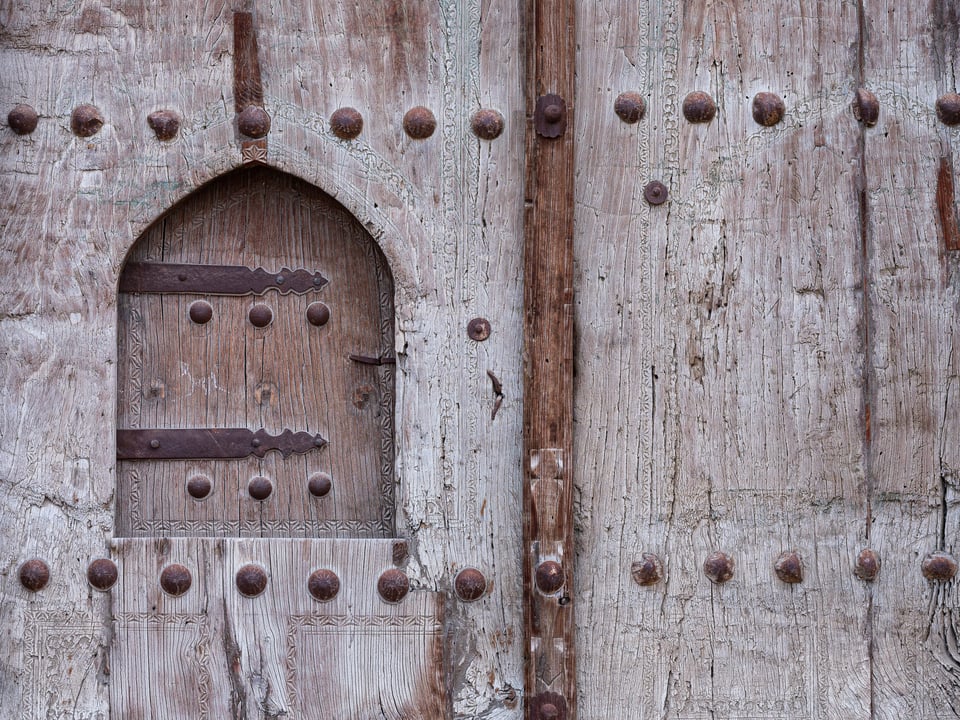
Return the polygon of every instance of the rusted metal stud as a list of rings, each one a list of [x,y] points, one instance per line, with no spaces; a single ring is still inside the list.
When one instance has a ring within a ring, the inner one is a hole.
[[[161,445],[160,440],[155,438],[150,440],[149,445],[152,449],[159,449]]]
[[[378,591],[381,597],[386,601],[392,603],[399,603],[407,594],[409,590],[409,579],[405,572],[398,569],[387,569],[380,577],[378,581]]]
[[[644,116],[646,108],[645,102],[642,96],[636,92],[624,92],[617,97],[614,104],[614,110],[617,115],[624,123],[631,124],[637,123]]]
[[[195,499],[201,500],[207,498],[212,491],[212,481],[207,477],[203,475],[194,475],[188,479],[186,488],[189,495]]]
[[[655,180],[648,183],[644,189],[644,199],[651,205],[657,206],[663,204],[668,198],[669,193],[667,187],[660,181]]]
[[[201,300],[191,303],[188,312],[191,321],[197,324],[205,324],[212,319],[213,309],[209,302]]]
[[[941,122],[949,126],[954,126],[960,124],[960,94],[954,93],[948,93],[941,96],[936,102],[936,113]]]
[[[785,583],[794,584],[803,582],[803,564],[802,559],[798,552],[794,551],[786,551],[781,554],[776,561],[774,567],[776,573],[779,579]]]
[[[487,583],[486,579],[482,572],[475,568],[465,568],[458,573],[455,579],[455,591],[460,600],[467,602],[472,602],[478,600],[486,593]]]
[[[631,567],[631,574],[635,582],[641,586],[650,586],[659,582],[663,577],[663,566],[661,560],[656,554],[648,553],[644,553],[639,561],[633,563]]]
[[[329,320],[331,315],[329,307],[325,304],[321,302],[314,302],[309,305],[306,311],[306,316],[309,323],[314,326],[321,327],[325,325]]]
[[[248,484],[248,492],[251,497],[258,501],[264,501],[272,494],[273,488],[273,483],[267,478],[262,476],[258,476],[251,479]]]
[[[469,321],[467,328],[468,337],[477,342],[482,342],[486,340],[490,337],[492,329],[490,322],[486,318],[478,317]]]
[[[482,109],[473,114],[471,121],[471,128],[474,134],[479,138],[485,140],[491,140],[495,139],[501,135],[504,128],[504,120],[502,115],[495,110],[489,109]]]
[[[532,709],[532,716],[533,720],[565,720],[567,715],[567,704],[565,700],[561,695],[550,692],[543,692],[533,698]]]
[[[148,125],[153,131],[158,140],[163,141],[169,141],[176,137],[179,131],[180,125],[180,118],[174,111],[168,110],[159,110],[148,115],[147,120]]]
[[[729,581],[734,576],[734,559],[730,556],[720,551],[715,551],[708,556],[703,565],[703,570],[706,576],[714,583],[719,584]]]
[[[32,592],[37,592],[43,589],[48,584],[50,577],[50,571],[48,566],[43,560],[37,559],[32,559],[23,563],[20,567],[18,573],[20,581],[23,587]]]
[[[872,581],[877,577],[880,567],[880,563],[879,558],[876,552],[869,548],[861,551],[858,556],[854,571],[855,575],[861,579],[867,581]]]
[[[537,134],[546,138],[555,138],[563,135],[566,128],[566,103],[563,97],[555,94],[548,94],[538,98],[534,114],[534,125]]]
[[[164,592],[174,597],[180,596],[187,592],[192,584],[192,576],[188,568],[181,564],[171,564],[164,568],[160,576],[160,585]]]
[[[682,106],[682,111],[686,119],[692,123],[707,123],[714,119],[717,111],[717,107],[712,97],[707,93],[700,91],[695,91],[687,95],[684,100]]]
[[[308,489],[311,495],[315,497],[323,497],[329,494],[332,488],[332,479],[329,474],[322,472],[317,472],[310,476],[308,480]]]
[[[329,123],[331,131],[338,137],[345,140],[353,139],[360,135],[363,127],[363,120],[360,112],[351,107],[345,107],[337,110],[331,115]]]
[[[951,554],[941,551],[936,551],[926,556],[922,563],[922,572],[925,578],[931,581],[940,582],[946,582],[951,580],[956,576],[958,568],[957,562]]]
[[[271,120],[269,114],[260,106],[251,104],[245,107],[240,113],[237,118],[238,126],[239,131],[244,135],[251,138],[257,139],[265,137],[269,132],[271,125]]]
[[[236,587],[241,594],[248,597],[255,597],[263,593],[266,588],[268,581],[267,575],[265,570],[259,566],[254,564],[246,564],[237,571],[235,578]]]
[[[115,584],[118,578],[118,570],[116,564],[111,560],[107,558],[100,558],[91,562],[87,570],[87,579],[90,585],[95,589],[101,591],[107,591]]]
[[[104,119],[99,110],[95,106],[88,104],[82,104],[74,109],[71,116],[71,128],[74,134],[80,137],[90,137],[96,134],[102,127],[104,123]]]
[[[414,139],[425,139],[430,137],[434,133],[437,124],[435,116],[428,108],[421,106],[417,106],[409,110],[405,115],[403,119],[403,127],[408,136]]]
[[[535,574],[535,581],[538,589],[543,593],[549,595],[557,592],[565,584],[565,572],[563,566],[558,562],[552,560],[548,560],[541,563],[536,567]]]
[[[31,133],[36,129],[38,122],[38,115],[35,109],[31,106],[27,104],[17,104],[8,114],[7,119],[8,125],[13,132],[19,135],[27,135]]]
[[[875,126],[878,121],[880,108],[878,99],[875,94],[864,88],[857,88],[852,105],[853,112],[856,119],[869,127]]]
[[[392,560],[395,565],[400,566],[407,562],[409,555],[409,548],[406,540],[394,540],[392,547]]]
[[[340,582],[338,576],[334,571],[327,569],[318,569],[311,574],[308,579],[308,589],[311,595],[318,601],[325,602],[332,600],[338,594],[340,587]]]
[[[249,320],[251,324],[258,328],[263,328],[269,325],[273,319],[273,312],[270,307],[264,304],[255,304],[249,311]]]
[[[781,122],[785,113],[785,105],[783,100],[778,95],[768,92],[758,92],[753,99],[752,112],[754,120],[759,124],[766,127],[771,127]]]

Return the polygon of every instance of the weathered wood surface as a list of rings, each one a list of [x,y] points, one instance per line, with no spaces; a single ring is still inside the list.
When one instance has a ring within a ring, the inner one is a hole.
[[[575,89],[575,2],[528,2],[525,27],[526,45],[526,151],[524,275],[524,366],[523,423],[524,465],[523,508],[525,712],[526,719],[577,718],[575,623],[571,595],[576,571],[574,560],[573,493],[573,393],[574,367],[573,284]]]
[[[414,589],[445,593],[446,717],[518,717],[522,714],[520,539],[523,110],[518,6],[514,3],[469,1],[427,5],[393,2],[341,6],[282,2],[270,5],[175,2],[153,6],[110,3],[0,7],[3,116],[18,101],[33,104],[41,118],[35,133],[22,137],[1,128],[3,192],[0,208],[0,302],[2,337],[0,436],[2,599],[0,603],[0,714],[28,718],[108,718],[110,621],[125,587],[121,581],[109,594],[91,591],[83,576],[90,560],[108,555],[114,533],[117,279],[127,251],[157,217],[197,187],[243,164],[233,99],[233,10],[252,10],[265,107],[272,120],[264,163],[302,178],[337,198],[374,238],[389,261],[395,284],[397,379],[397,534],[410,540],[409,572]],[[33,556],[46,558],[53,574],[48,588],[34,595],[21,588],[16,576],[20,561]],[[488,594],[474,603],[459,602],[452,592],[457,570],[478,567],[488,579]],[[70,133],[70,111],[83,101],[97,105],[106,121],[99,133],[83,140]],[[365,118],[361,137],[347,143],[331,133],[328,118],[343,105],[357,108]],[[413,141],[402,130],[402,117],[415,104],[430,108],[439,123],[433,137]],[[500,111],[506,122],[500,138],[480,141],[470,132],[471,115],[482,106]],[[158,142],[145,117],[156,109],[173,109],[181,118],[180,132],[172,142]],[[493,334],[481,344],[467,338],[466,324],[477,315],[491,319]],[[496,400],[488,370],[503,384],[500,410],[490,419]],[[261,717],[264,710],[251,701],[246,717]]]
[[[933,103],[955,83],[957,3],[627,2],[577,2],[576,181],[575,590],[580,718],[789,719],[957,717],[957,583],[930,584],[919,565],[931,550],[958,552],[957,264],[937,192],[942,158],[953,158],[958,132],[937,122]],[[447,715],[515,719],[522,715],[521,377],[524,94],[519,2],[319,4],[57,3],[0,6],[0,118],[18,102],[31,103],[41,119],[28,137],[0,127],[0,486],[0,714],[14,718],[109,718],[112,621],[131,575],[106,594],[89,589],[84,576],[89,560],[110,555],[114,535],[117,278],[129,248],[158,216],[201,185],[243,164],[233,94],[233,10],[252,10],[265,108],[273,118],[264,161],[334,195],[374,237],[390,263],[396,285],[397,421],[397,534],[411,540],[410,572],[415,589],[445,593]],[[490,594],[470,605],[452,596],[453,577],[465,565],[485,572]],[[787,117],[772,129],[754,124],[749,103],[758,90],[782,95]],[[696,89],[711,93],[720,111],[708,125],[690,125],[679,112],[684,95]],[[430,107],[439,122],[434,137],[415,141],[403,134],[401,118],[414,104]],[[345,143],[330,132],[328,117],[343,105],[358,108],[366,121],[359,139]],[[70,133],[70,112],[84,101],[98,105],[106,121],[98,134],[83,140]],[[481,143],[469,131],[470,115],[480,107],[496,108],[506,119],[504,135]],[[31,556],[50,562],[51,584],[35,595],[20,588],[16,568]],[[855,123],[849,104],[861,84],[880,97],[880,122],[869,130]],[[667,578],[647,588],[631,581],[630,565],[648,551],[661,556]],[[715,587],[703,576],[702,560],[717,548],[736,558],[734,579]],[[772,570],[779,552],[798,549],[806,564],[803,584],[784,586]],[[636,125],[623,124],[612,111],[615,96],[630,89],[644,95],[647,115]],[[166,107],[183,119],[177,139],[159,143],[145,119]],[[869,585],[852,575],[857,552],[869,545],[881,555],[881,574]],[[670,201],[650,208],[642,190],[654,178],[667,184]],[[475,344],[464,328],[477,315],[491,319],[491,339]],[[497,398],[487,370],[503,384],[499,412],[490,419]]]

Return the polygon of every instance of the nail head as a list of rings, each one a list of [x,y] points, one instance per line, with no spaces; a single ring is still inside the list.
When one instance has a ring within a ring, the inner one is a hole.
[[[409,110],[405,115],[403,119],[403,126],[406,133],[413,139],[425,139],[430,137],[435,131],[437,124],[436,119],[432,111],[423,106],[417,106]]]
[[[382,573],[378,581],[378,592],[385,601],[392,603],[399,603],[407,594],[409,590],[409,578],[402,570],[391,568]]]
[[[336,136],[342,139],[347,140],[353,139],[360,135],[363,127],[363,121],[362,116],[359,111],[351,107],[345,107],[337,110],[330,116],[330,129]]]
[[[730,580],[734,574],[734,559],[730,556],[720,551],[715,551],[708,556],[704,563],[703,568],[705,575],[714,583],[721,584]]]
[[[171,140],[177,136],[180,126],[180,118],[174,111],[168,110],[160,110],[152,113],[147,116],[147,121],[148,125],[153,131],[158,140],[163,141],[167,141]]]
[[[38,115],[35,109],[31,106],[27,104],[17,104],[8,114],[7,121],[10,128],[13,132],[19,135],[27,135],[32,133],[36,128],[38,124]]]
[[[458,573],[455,580],[455,590],[458,597],[465,602],[472,602],[478,600],[486,593],[487,583],[486,579],[482,572],[475,568],[465,568]]]
[[[18,574],[20,582],[25,589],[34,592],[38,592],[48,585],[50,577],[50,571],[48,565],[42,560],[34,558],[26,561],[20,566]]]
[[[781,122],[785,113],[785,104],[781,97],[771,92],[761,92],[754,95],[753,102],[752,112],[754,120],[759,124],[766,127],[771,127]]]
[[[262,107],[255,105],[249,105],[238,115],[238,129],[244,135],[251,138],[257,139],[265,137],[269,132],[271,125],[271,119],[269,115]]]
[[[779,579],[785,583],[792,584],[802,583],[803,579],[803,564],[802,559],[798,552],[794,551],[786,551],[781,554],[776,561],[774,566],[775,572]]]
[[[558,562],[552,560],[548,560],[541,563],[536,567],[535,574],[535,579],[537,587],[543,594],[552,594],[558,591],[565,584],[565,572],[563,566]]]
[[[255,597],[263,593],[266,588],[268,580],[265,570],[259,566],[254,564],[246,564],[237,571],[235,578],[236,587],[241,594],[247,597]]]
[[[203,475],[194,475],[187,480],[187,491],[190,496],[198,500],[203,499],[209,496],[212,490],[212,481],[207,477]]]
[[[655,180],[648,183],[644,189],[644,199],[651,205],[657,206],[665,203],[669,195],[667,187],[660,181]]]
[[[90,137],[96,134],[102,127],[104,123],[104,119],[98,108],[90,104],[83,104],[76,107],[73,111],[71,117],[71,128],[74,134],[80,137]]]
[[[308,589],[311,595],[317,600],[321,602],[326,602],[331,600],[338,594],[340,587],[340,582],[338,576],[334,571],[327,569],[318,569],[311,574],[308,580]]]
[[[614,110],[617,115],[624,123],[631,124],[637,123],[645,114],[646,107],[644,98],[638,92],[624,92],[617,97],[614,104]]]
[[[682,106],[682,110],[685,117],[690,123],[708,123],[715,117],[717,110],[716,104],[710,95],[701,91],[695,91],[687,95],[684,100]]]
[[[875,94],[864,88],[858,88],[855,94],[853,105],[854,117],[868,127],[873,127],[878,123],[880,109],[878,100]]]
[[[663,566],[661,560],[656,554],[648,553],[644,553],[640,561],[632,563],[631,574],[635,582],[641,586],[650,586],[659,582],[663,577]]]
[[[861,551],[858,556],[854,572],[856,576],[866,581],[873,581],[878,575],[880,568],[880,563],[879,558],[875,551],[869,548]]]
[[[251,497],[258,501],[264,501],[272,494],[273,488],[273,483],[267,478],[262,476],[258,476],[251,479],[248,484],[248,492]]]
[[[249,320],[251,324],[258,328],[263,328],[269,325],[273,319],[273,312],[270,307],[264,304],[255,304],[249,311]]]
[[[87,578],[90,585],[95,589],[101,591],[107,591],[115,584],[118,578],[118,570],[116,564],[111,560],[107,558],[100,558],[91,562],[87,570]]]
[[[949,126],[954,126],[960,124],[960,94],[954,93],[946,93],[936,100],[936,113],[941,122]]]
[[[164,592],[174,597],[180,596],[187,592],[192,584],[192,576],[188,568],[181,564],[171,564],[164,568],[160,576],[160,585]]]
[[[314,302],[307,307],[306,314],[309,323],[314,326],[318,327],[322,327],[329,321],[331,313],[329,307],[325,304],[321,302]]]
[[[474,114],[471,120],[471,128],[475,135],[481,139],[486,140],[493,140],[500,136],[504,128],[504,120],[502,115],[498,111],[490,109],[481,109]]]
[[[311,495],[315,497],[323,497],[329,494],[332,488],[332,478],[329,474],[322,472],[317,472],[310,476],[308,480],[308,489]]]
[[[946,582],[951,580],[956,576],[958,567],[956,560],[948,553],[941,551],[936,551],[926,556],[922,563],[922,572],[925,578],[931,581],[938,582]]]
[[[198,300],[190,304],[188,313],[191,321],[197,324],[205,324],[212,319],[213,309],[209,302]]]
[[[469,321],[467,328],[469,338],[477,342],[482,342],[486,340],[490,337],[492,330],[490,322],[486,318],[478,317]]]

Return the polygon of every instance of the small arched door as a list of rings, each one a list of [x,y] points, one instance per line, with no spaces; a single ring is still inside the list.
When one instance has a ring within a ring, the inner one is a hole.
[[[435,593],[407,591],[405,543],[394,539],[394,423],[393,284],[385,258],[370,235],[336,201],[303,182],[263,167],[233,173],[204,187],[158,220],[134,245],[121,275],[119,288],[116,535],[125,591],[116,595],[112,711],[122,718],[431,718],[443,716],[439,606]]]

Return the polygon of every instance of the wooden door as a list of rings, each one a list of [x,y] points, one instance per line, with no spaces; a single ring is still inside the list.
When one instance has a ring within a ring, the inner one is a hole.
[[[0,100],[10,114],[0,133],[0,384],[0,628],[0,715],[35,718],[188,717],[802,720],[958,717],[958,514],[958,306],[956,1],[836,3],[739,0],[347,2],[78,2],[0,7]],[[256,279],[243,293],[216,291],[217,274],[202,270],[196,285],[158,292],[135,283],[135,263],[229,267]],[[228,430],[231,457],[169,455],[185,429],[214,447]],[[410,588],[400,603],[387,603],[378,588],[385,572]],[[287,272],[322,278],[317,287],[284,293]],[[293,444],[241,455],[236,442],[287,443]],[[306,311],[317,302],[330,309],[326,324],[313,325]],[[272,322],[251,324],[253,305],[269,305]],[[252,478],[271,481],[263,501],[249,495]],[[308,484],[323,473],[332,489],[316,498]],[[541,385],[524,385],[524,366],[541,369]],[[546,325],[557,343],[530,342]]]

